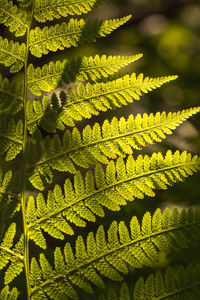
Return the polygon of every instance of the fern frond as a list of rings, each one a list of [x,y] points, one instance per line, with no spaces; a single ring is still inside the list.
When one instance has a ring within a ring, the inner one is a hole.
[[[126,205],[128,201],[132,201],[136,198],[143,199],[145,195],[153,197],[155,195],[154,190],[162,189],[166,189],[168,185],[172,185],[177,182],[181,181],[188,176],[200,169],[200,164],[195,155],[192,159],[191,155],[184,152],[180,155],[178,151],[173,155],[169,150],[164,158],[160,153],[151,155],[153,157],[143,156],[139,156],[135,162],[131,155],[127,160],[126,165],[121,158],[117,159],[116,166],[113,161],[109,163],[105,174],[102,168],[98,165],[95,171],[95,179],[92,172],[88,171],[84,180],[80,172],[77,172],[74,178],[74,189],[72,183],[69,178],[65,181],[64,188],[64,195],[60,186],[56,185],[53,191],[48,192],[47,202],[41,193],[38,194],[36,201],[30,196],[27,207],[30,236],[37,244],[41,246],[40,240],[44,239],[42,233],[42,229],[47,232],[55,238],[64,239],[63,233],[70,234],[74,234],[68,222],[73,223],[77,226],[82,227],[86,227],[86,221],[95,222],[97,216],[104,217],[104,208],[114,211],[119,211],[121,206]],[[45,247],[44,241],[41,247]]]
[[[14,288],[13,287],[11,291],[9,290],[9,286],[5,286],[0,292],[0,300],[17,300],[19,295],[19,293],[15,287]]]
[[[129,103],[131,103],[135,100],[139,100],[143,93],[147,93],[152,90],[159,87],[164,84],[168,82],[177,78],[177,76],[169,76],[158,78],[143,78],[143,73],[136,77],[135,72],[130,76],[126,75],[121,78],[105,83],[97,83],[93,85],[89,83],[85,86],[81,83],[79,83],[77,89],[69,89],[66,101],[67,102],[64,108],[64,112],[60,118],[62,122],[68,126],[74,126],[74,120],[79,121],[85,118],[91,118],[92,115],[98,115],[100,111],[106,111],[110,109],[118,108]],[[61,96],[64,98],[64,95]]]
[[[75,292],[74,288],[77,286],[87,292],[92,294],[93,290],[91,284],[101,287],[104,286],[102,279],[103,276],[116,281],[122,281],[123,275],[128,273],[128,269],[127,265],[140,268],[144,266],[148,266],[153,267],[158,262],[159,252],[164,250],[168,251],[176,251],[189,246],[199,238],[200,220],[200,214],[199,210],[183,209],[180,213],[175,207],[171,213],[168,208],[162,213],[159,208],[152,217],[148,211],[144,216],[141,227],[136,217],[132,217],[129,229],[122,220],[118,225],[115,220],[107,231],[107,239],[105,233],[103,226],[99,227],[95,236],[91,231],[88,235],[86,243],[80,235],[76,241],[75,251],[74,252],[69,243],[66,244],[63,252],[57,247],[54,253],[54,269],[43,254],[40,255],[40,268],[34,257],[31,264],[32,292],[33,299],[38,299],[36,294],[42,292],[47,294],[52,299],[63,299],[71,291]],[[57,290],[60,293],[58,298],[54,298]],[[79,299],[76,294],[72,299]],[[148,300],[154,298],[144,298]]]
[[[107,78],[109,76],[114,74],[124,67],[131,63],[135,62],[143,56],[142,54],[135,54],[137,55],[127,56],[109,56],[103,55],[100,57],[96,54],[95,57],[83,57],[82,61],[78,60],[73,60],[68,63],[65,69],[69,69],[69,73],[64,72],[63,76],[64,82],[69,83],[72,77],[72,79],[76,78],[79,80],[85,80],[94,81],[97,79]]]
[[[53,165],[58,164],[62,161],[64,165],[65,158],[75,170],[73,163],[74,164],[88,169],[89,164],[97,164],[97,162],[108,164],[109,159],[115,159],[119,156],[123,156],[134,153],[132,149],[141,149],[147,145],[155,142],[159,142],[172,132],[173,130],[192,115],[200,112],[200,107],[197,107],[175,113],[159,113],[147,115],[146,113],[142,116],[138,114],[135,118],[131,114],[127,120],[121,118],[118,122],[117,118],[113,118],[111,122],[107,121],[104,121],[102,128],[97,124],[95,124],[92,129],[88,124],[83,130],[81,135],[77,128],[75,128],[71,131],[67,130],[64,135],[62,141],[56,134],[52,140],[47,139],[39,140],[36,146],[37,148],[39,143],[44,155],[40,158],[37,155],[35,163],[32,158],[32,164],[40,165],[40,169],[43,165],[49,167],[53,162]],[[49,118],[41,121],[40,126],[44,128],[55,131],[55,124],[57,120],[56,118],[52,119]],[[38,150],[31,146],[31,152],[30,156],[34,157],[34,152]],[[51,153],[48,152],[49,148],[51,149]],[[39,109],[36,110],[40,113]],[[54,124],[52,120],[55,120]],[[35,129],[33,126],[31,129]]]
[[[1,74],[0,75],[0,114],[6,114],[4,113],[14,114],[21,110],[23,105],[22,92],[21,88],[15,86],[11,86],[8,79],[7,78],[3,78]]]
[[[4,64],[5,66],[10,67],[10,72],[13,73],[20,71],[24,64],[25,56],[25,51],[26,47],[24,43],[21,44],[17,42],[11,41],[5,38],[4,40],[0,35],[0,63]]]
[[[164,275],[161,274],[161,272],[156,272],[156,274],[152,274],[148,276],[148,277],[144,282],[144,278],[140,278],[136,283],[134,291],[133,300],[146,300],[153,299],[157,300],[164,299],[168,300],[173,299],[189,300],[199,299],[200,293],[200,264],[189,264],[185,269],[183,266],[175,267],[168,267]]]
[[[63,130],[67,124],[67,126],[75,126],[75,121],[79,121],[85,118],[91,118],[92,115],[98,115],[100,111],[105,111],[123,106],[133,102],[133,100],[139,100],[143,93],[147,93],[152,90],[157,88],[166,83],[177,78],[177,76],[167,76],[159,78],[148,78],[150,77],[143,78],[143,73],[136,77],[135,72],[131,76],[126,75],[121,78],[105,83],[87,84],[84,87],[83,83],[79,83],[77,89],[69,88],[67,97],[63,91],[60,94],[59,100],[53,92],[51,99],[48,101],[46,97],[43,100],[43,105],[41,105],[39,101],[35,100],[35,106],[28,102],[27,116],[29,132],[34,132],[38,124],[46,130],[52,132],[52,127],[48,126],[51,122],[52,116],[55,122],[52,122],[54,128],[53,132],[55,132],[56,127]],[[57,110],[51,108],[52,104],[57,106]]]
[[[10,191],[11,184],[13,175],[12,176],[12,172],[11,170],[7,171],[4,175],[3,173],[1,167],[0,170],[0,203],[5,195],[6,195],[10,197],[15,196],[16,198],[16,195],[11,192]]]
[[[114,30],[125,23],[129,20],[131,16],[127,16],[120,19],[108,20],[100,22],[98,21],[93,22],[86,20],[81,19],[81,20],[74,19],[70,19],[69,23],[56,24],[55,26],[47,27],[47,26],[42,29],[38,27],[30,31],[30,47],[29,47],[31,54],[37,57],[42,57],[43,54],[47,54],[52,51],[62,50],[66,48],[75,47],[81,42],[93,42],[96,38],[103,37],[109,34]]]
[[[15,4],[14,6],[12,1],[5,0],[1,0],[0,5],[0,23],[3,24],[8,27],[10,32],[15,32],[15,35],[18,36],[22,36],[25,34],[27,27],[27,22],[29,18],[28,13],[24,10],[19,9]]]
[[[2,269],[9,264],[5,273],[4,281],[5,285],[9,284],[14,278],[22,272],[24,266],[23,259],[23,242],[24,244],[23,237],[21,237],[14,247],[13,243],[16,232],[16,224],[12,223],[5,234],[5,235],[1,244],[0,245],[0,270]]]
[[[64,107],[64,105],[66,102],[65,93],[63,98],[61,93],[59,100],[55,93],[53,93],[50,99],[45,95],[42,100],[42,104],[39,100],[34,100],[33,102],[29,101],[27,103],[27,123],[28,129],[31,134],[34,134],[35,131],[37,131],[39,125],[47,131],[50,132],[55,132],[57,127],[58,128],[64,131],[65,127],[63,123],[64,122],[59,121],[59,117],[63,111]]]
[[[59,86],[61,82],[68,83],[73,82],[77,80],[87,80],[94,81],[97,79],[105,78],[117,72],[122,68],[135,61],[142,57],[142,54],[138,54],[133,56],[108,56],[104,55],[100,57],[97,55],[94,57],[85,57],[70,61],[66,60],[62,61],[58,61],[55,63],[51,62],[47,65],[46,63],[42,68],[38,67],[36,68],[31,64],[29,65],[28,70],[28,87],[31,92],[36,95],[40,97],[42,91],[49,92]]]
[[[33,197],[29,197],[28,203],[27,206],[27,221],[29,225],[30,223],[32,227],[29,233],[30,233],[30,239],[32,239],[39,246],[44,249],[46,249],[46,241],[43,235],[42,230],[43,230],[48,233],[55,238],[62,239],[60,240],[64,239],[64,234],[73,235],[74,233],[73,229],[72,228],[61,215],[55,217],[55,218],[47,220],[46,221],[46,217],[44,222],[41,224],[35,224],[37,218],[45,217],[50,214],[52,210],[56,209],[55,204],[56,204],[55,200],[53,203],[52,200],[51,193],[49,193],[48,202],[47,206],[45,202],[45,201],[42,195],[43,194],[39,194],[37,198],[37,208],[36,210],[35,200]],[[33,229],[32,224],[34,223],[35,225]]]
[[[98,300],[153,300],[159,300],[163,299],[170,300],[174,299],[187,300],[195,300],[199,299],[200,293],[200,264],[190,264],[186,267],[181,266],[175,267],[168,267],[164,274],[159,271],[154,274],[153,273],[148,276],[146,280],[141,277],[137,282],[129,286],[124,281],[121,286],[119,291],[113,288],[108,288],[103,294],[99,295]],[[134,284],[135,286],[134,291],[133,288]]]
[[[84,14],[92,10],[99,0],[57,0],[52,3],[52,1],[50,0],[45,1],[43,0],[36,0],[35,4],[34,15],[35,19],[40,22],[45,22],[48,20],[53,20],[54,18],[58,19],[61,17],[66,17],[69,15],[79,15]]]
[[[23,124],[22,120],[20,120],[16,123],[13,118],[9,120],[6,118],[1,117],[0,122],[0,155],[7,153],[6,154],[6,161],[8,161],[12,160],[20,153],[22,149],[23,129]]]

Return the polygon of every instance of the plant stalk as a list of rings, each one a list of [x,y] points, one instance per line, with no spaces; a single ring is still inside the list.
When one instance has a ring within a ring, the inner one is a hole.
[[[33,0],[32,7],[31,15],[29,25],[27,28],[26,37],[26,49],[24,67],[24,92],[23,96],[24,110],[24,125],[23,140],[22,149],[23,153],[22,176],[22,190],[21,197],[22,217],[23,221],[24,243],[24,263],[26,282],[27,296],[27,300],[31,300],[31,289],[29,277],[29,234],[27,225],[26,214],[26,185],[27,163],[27,137],[28,133],[27,122],[27,114],[26,110],[27,104],[27,72],[28,64],[29,48],[30,30],[32,22],[33,16],[34,4],[34,0]]]

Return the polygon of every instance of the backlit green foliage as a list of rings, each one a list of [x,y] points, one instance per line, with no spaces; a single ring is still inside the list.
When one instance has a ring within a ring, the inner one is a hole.
[[[66,48],[77,47],[79,43],[86,42],[93,42],[96,38],[100,37],[104,37],[122,25],[130,19],[130,16],[119,19],[113,20],[108,20],[101,22],[96,22],[86,21],[82,19],[80,20],[74,19],[70,19],[69,23],[63,22],[61,25],[57,24],[54,26],[49,27],[45,26],[42,30],[40,27],[36,27],[35,29],[30,31],[30,50],[31,54],[37,57],[42,57],[42,55],[47,54],[51,51],[63,50]]]
[[[23,43],[21,44],[17,42],[9,41],[7,38],[3,39],[0,35],[0,63],[6,64],[5,65],[6,67],[10,67],[10,72],[13,73],[20,71],[24,65],[25,53],[25,44]]]
[[[80,58],[76,60],[70,60],[58,61],[55,63],[51,62],[47,65],[44,65],[41,69],[40,67],[34,68],[33,64],[28,65],[28,87],[31,92],[36,95],[40,97],[42,91],[49,92],[56,88],[61,82],[65,83],[69,83],[78,80],[85,80],[94,81],[112,75],[123,67],[139,59],[143,55],[139,54],[132,56],[127,57],[119,56],[108,56],[104,55],[100,57],[97,55],[94,57],[86,57]]]
[[[168,208],[163,213],[158,209],[152,217],[148,211],[143,218],[141,227],[136,217],[133,217],[128,228],[122,220],[118,225],[115,220],[110,226],[106,236],[103,226],[99,227],[95,235],[91,232],[88,234],[86,243],[80,235],[76,241],[75,251],[72,249],[69,243],[66,244],[63,251],[57,247],[54,253],[54,267],[51,266],[44,254],[40,254],[40,266],[33,257],[31,265],[31,276],[33,284],[33,299],[44,299],[40,295],[47,294],[50,298],[54,299],[54,295],[58,292],[61,300],[70,293],[76,293],[74,286],[78,287],[89,293],[93,293],[92,284],[101,287],[105,287],[101,277],[103,276],[116,281],[120,281],[123,279],[122,274],[127,274],[128,270],[127,265],[139,268],[145,266],[154,267],[158,260],[160,251],[177,251],[182,248],[186,248],[193,243],[197,242],[200,237],[198,233],[200,224],[200,216],[199,211],[183,210],[179,213],[176,207],[171,213]],[[141,279],[136,284],[135,294],[146,295],[140,297],[136,296],[135,299],[154,299],[154,285],[151,281],[148,288],[141,285]],[[186,284],[193,282],[191,277]],[[160,290],[160,295],[164,294],[164,290]],[[69,284],[65,284],[67,278],[69,279]],[[147,282],[154,277],[147,278]],[[163,287],[161,276],[160,281]],[[198,277],[198,285],[200,284]],[[61,285],[64,289],[60,289]],[[74,295],[72,299],[76,299]],[[198,273],[200,271],[198,266]]]
[[[148,271],[159,267],[161,253],[168,255],[196,246],[200,238],[200,213],[198,208],[157,210],[153,213],[145,212],[142,220],[133,215],[131,220],[113,221],[107,230],[101,224],[94,235],[93,231],[83,237],[78,230],[105,217],[108,210],[115,212],[134,200],[146,197],[154,197],[157,190],[166,189],[200,170],[200,161],[199,157],[186,152],[168,150],[164,155],[160,152],[156,152],[151,155],[136,154],[136,150],[141,150],[149,144],[160,142],[183,122],[200,111],[200,106],[172,113],[161,112],[146,114],[130,115],[126,118],[114,118],[92,125],[88,123],[82,130],[78,129],[77,122],[83,120],[87,121],[101,112],[118,108],[141,99],[143,95],[177,78],[173,75],[153,78],[141,74],[119,75],[118,71],[142,57],[142,54],[127,56],[116,56],[98,55],[73,59],[67,57],[62,61],[49,61],[42,65],[41,57],[50,53],[72,47],[76,47],[84,42],[94,42],[96,38],[104,37],[128,21],[131,16],[126,16],[120,19],[97,21],[85,19],[74,19],[70,17],[87,13],[95,8],[100,0],[20,0],[14,5],[12,1],[2,0],[0,4],[0,23],[15,35],[15,39],[0,36],[0,62],[10,69],[6,78],[1,71],[0,78],[0,156],[1,161],[0,176],[0,300],[13,300],[17,299],[38,300],[52,299],[56,300],[85,299],[99,288],[105,288],[105,279],[120,281],[134,268],[148,267]],[[124,281],[120,290],[108,289],[107,295],[102,294],[99,299],[141,300],[146,299],[198,299],[200,283],[199,279],[200,269],[198,264],[193,268],[190,264],[186,269],[182,268],[167,269],[163,276],[160,271],[144,280],[134,277],[134,292]],[[63,173],[65,181],[62,185],[59,180]],[[12,73],[18,73],[17,80],[13,80]],[[74,236],[74,244],[69,242],[70,236]],[[59,240],[64,241],[62,246]]]
[[[18,297],[18,292],[16,288],[14,288],[10,291],[9,292],[9,288],[10,287],[6,286],[0,291],[0,300],[16,300]]]
[[[67,0],[57,0],[52,3],[52,1],[48,0],[36,0],[35,3],[34,16],[36,20],[40,22],[44,22],[48,20],[53,20],[54,18],[58,19],[63,16],[63,17],[67,17],[69,15],[79,15],[84,14],[92,10],[94,6],[100,2],[99,0],[77,0],[73,1]]]

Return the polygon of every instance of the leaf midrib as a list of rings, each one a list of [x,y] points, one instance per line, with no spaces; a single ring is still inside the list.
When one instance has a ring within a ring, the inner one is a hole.
[[[22,62],[23,62],[24,65],[24,60],[21,58],[20,58],[12,53],[11,52],[7,52],[5,49],[1,48],[0,47],[0,51],[2,51],[2,52],[7,54],[13,57]]]
[[[159,300],[169,298],[167,297],[172,296],[176,294],[180,293],[184,291],[195,287],[195,286],[199,286],[200,284],[200,280],[199,278],[199,282],[193,284],[189,284],[185,287],[177,289],[176,289],[172,292],[165,293],[165,295],[156,297],[151,300]]]
[[[24,257],[21,255],[17,253],[6,247],[4,247],[0,246],[0,250],[4,251],[12,255],[13,256],[17,257],[18,258],[22,261],[24,262]]]
[[[78,199],[76,202],[66,205],[58,210],[56,212],[55,210],[46,216],[37,220],[33,223],[31,223],[28,225],[28,229],[29,229],[44,221],[49,219],[61,213],[65,210],[74,206],[81,202],[86,200],[87,199],[97,195],[115,187],[122,184],[132,181],[155,174],[160,173],[178,168],[184,167],[195,166],[200,166],[200,162],[192,163],[191,162],[189,163],[179,164],[174,166],[168,167],[163,168],[158,170],[155,170],[141,174],[130,177],[116,182],[93,192],[86,196]]]
[[[22,20],[17,18],[9,12],[4,9],[5,8],[0,7],[0,11],[1,10],[6,14],[8,15],[15,20],[20,24],[26,28],[28,28],[28,26],[22,22],[20,21]]]
[[[82,99],[77,100],[68,104],[63,107],[63,111],[67,109],[68,107],[76,105],[79,103],[85,104],[83,103],[92,99],[103,97],[113,94],[132,89],[141,89],[141,87],[145,87],[155,85],[157,84],[162,85],[163,83],[155,80],[159,80],[161,78],[154,78],[155,82],[154,81],[150,81],[146,83],[140,84],[130,84],[128,87],[118,88],[115,87],[115,89],[111,91],[106,92],[102,92],[93,96],[86,97]],[[27,123],[29,125],[38,121],[51,113],[52,113],[52,111],[35,119]],[[112,81],[107,83],[106,84],[107,89],[110,86],[108,85],[113,83],[113,81]],[[99,83],[92,85],[94,88],[95,91],[95,85],[102,85]],[[137,77],[135,80],[137,81]],[[131,80],[131,78],[128,79]],[[151,88],[154,89],[154,88],[155,87]],[[123,77],[122,78],[123,80]]]
[[[168,121],[163,122],[153,126],[145,128],[145,129],[136,130],[125,134],[119,134],[119,135],[108,138],[102,139],[98,141],[90,142],[92,143],[81,145],[83,146],[78,146],[72,149],[64,151],[60,154],[57,154],[48,159],[44,160],[37,164],[35,165],[38,166],[47,163],[52,160],[56,159],[63,156],[64,155],[78,151],[82,149],[91,147],[97,144],[99,144],[107,142],[114,140],[120,139],[125,137],[133,135],[147,131],[149,131],[156,128],[164,126],[170,123],[172,123],[182,118],[184,118],[184,115],[187,114],[189,114],[188,118],[190,115],[189,111],[184,113],[177,116],[175,118]],[[193,114],[192,111],[191,114]]]
[[[22,140],[15,139],[14,137],[7,135],[2,134],[4,133],[0,133],[0,137],[1,137],[15,143],[22,145]]]
[[[17,96],[17,95],[5,90],[1,87],[0,88],[0,92],[7,94],[7,95],[11,96],[17,100],[18,99],[21,101],[23,101],[23,97],[19,96]]]
[[[35,12],[39,12],[43,10],[48,10],[49,8],[56,7],[60,7],[71,6],[76,4],[88,2],[92,2],[91,4],[95,3],[93,4],[95,4],[96,0],[81,0],[79,1],[73,2],[62,4],[58,4],[46,5],[48,6],[38,8],[34,10],[34,14]],[[68,15],[72,15],[71,14],[67,12]]]
[[[53,279],[46,280],[46,281],[31,290],[31,295],[39,289],[42,288],[47,285],[55,281],[56,280],[72,273],[72,274],[77,272],[81,269],[95,262],[96,261],[100,260],[100,259],[112,254],[112,253],[117,252],[125,248],[149,239],[163,234],[177,230],[179,230],[186,227],[186,228],[190,226],[199,225],[199,222],[192,222],[194,223],[190,223],[182,225],[178,224],[180,225],[177,227],[173,227],[161,230],[157,232],[153,233],[150,234],[123,244],[118,246],[113,249],[110,249],[106,252],[92,259],[88,260],[87,261],[87,262],[81,264],[75,268],[70,270],[64,274],[60,274],[53,277]]]
[[[138,53],[138,58],[137,55],[136,55],[132,57],[132,59],[128,57],[126,58],[125,56],[124,60],[118,61],[114,63],[108,63],[100,65],[99,65],[92,67],[80,67],[79,71],[80,71],[77,76],[81,75],[80,73],[88,70],[99,69],[103,68],[107,68],[111,66],[117,66],[123,63],[130,64],[128,63],[134,62],[134,61],[139,59],[140,57]],[[63,64],[62,68],[63,68],[62,72],[58,72],[44,76],[40,78],[30,81],[28,81],[28,85],[30,85],[38,82],[41,81],[54,77],[58,77],[62,75],[65,68],[68,62],[69,61],[63,62],[65,61],[61,62]],[[134,58],[135,56],[137,57],[135,58]]]
[[[40,40],[37,42],[31,43],[29,44],[29,48],[37,44],[40,44],[50,40],[57,39],[61,37],[74,35],[77,34],[82,34],[84,28],[87,23],[84,19],[84,23],[81,29],[73,32],[68,32],[61,34],[50,37]],[[104,20],[102,24],[100,22],[100,27],[99,27],[97,32],[95,32],[94,38],[98,36],[102,30],[106,30],[104,29],[108,28],[110,29],[109,23],[106,27],[105,22]],[[121,21],[123,25],[124,22],[122,17],[122,20],[119,19],[119,26],[121,25],[120,21]],[[114,25],[118,26],[118,24],[113,24],[114,27]],[[68,30],[68,27],[65,29]],[[106,35],[108,34],[110,33],[106,33]],[[117,20],[116,18],[115,22]],[[114,30],[113,28],[112,31]],[[103,35],[102,37],[104,37]],[[93,32],[92,33],[93,35]]]

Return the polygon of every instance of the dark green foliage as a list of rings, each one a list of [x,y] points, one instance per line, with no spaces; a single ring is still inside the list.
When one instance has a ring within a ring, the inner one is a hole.
[[[17,299],[38,300],[51,299],[55,300],[84,299],[94,292],[96,288],[105,288],[105,280],[121,281],[136,268],[146,267],[149,273],[151,269],[159,268],[161,255],[168,256],[196,246],[200,238],[200,214],[198,208],[157,210],[151,214],[147,211],[141,220],[133,215],[131,220],[113,221],[107,230],[100,224],[95,234],[91,232],[86,235],[77,234],[79,229],[98,222],[100,217],[104,219],[108,210],[115,212],[134,200],[146,197],[154,197],[157,190],[166,189],[200,170],[200,161],[199,157],[186,152],[168,150],[164,156],[159,150],[151,155],[135,154],[149,144],[160,142],[183,122],[200,111],[200,106],[172,113],[161,112],[146,114],[130,115],[126,118],[114,118],[92,125],[88,122],[82,130],[78,129],[76,121],[87,120],[103,112],[121,107],[138,100],[145,94],[177,78],[177,75],[152,78],[139,74],[121,75],[116,73],[124,67],[140,58],[142,54],[127,56],[98,55],[73,59],[68,57],[62,61],[42,61],[44,55],[80,45],[84,42],[94,42],[96,38],[104,37],[128,21],[130,16],[118,19],[99,21],[84,19],[73,19],[69,16],[81,15],[93,10],[101,1],[97,0],[18,0],[15,4],[11,1],[2,0],[0,4],[0,23],[16,36],[12,39],[0,35],[0,63],[4,64],[4,70],[9,67],[8,76],[0,75],[0,233],[0,300],[13,300]],[[99,299],[141,300],[146,299],[199,299],[199,265],[193,268],[190,264],[187,269],[179,268],[168,268],[163,276],[160,271],[144,280],[134,277],[134,293],[124,281],[119,293],[114,289],[109,290],[107,295],[102,295]],[[70,244],[69,239],[73,234],[75,243]],[[59,180],[64,173],[63,184]],[[48,21],[45,25],[39,24]]]
[[[190,264],[185,269],[181,266],[177,268],[173,268],[169,267],[163,276],[159,271],[154,276],[153,274],[148,277],[144,283],[144,278],[140,278],[137,282],[135,287],[133,299],[137,300],[154,299],[164,299],[169,300],[174,299],[185,300],[189,300],[198,299],[200,295],[200,265],[198,264],[194,265]]]
[[[101,277],[107,277],[115,281],[120,281],[123,279],[122,275],[128,273],[127,265],[139,268],[145,266],[154,267],[159,258],[159,251],[177,251],[183,248],[187,248],[199,238],[200,220],[199,210],[194,211],[190,209],[188,211],[183,210],[179,213],[176,207],[171,213],[168,208],[162,213],[159,208],[152,217],[148,211],[143,218],[141,228],[136,217],[131,219],[129,230],[123,220],[119,224],[115,221],[111,224],[106,236],[102,225],[99,227],[95,235],[91,232],[88,234],[86,244],[80,235],[77,239],[75,253],[72,249],[69,243],[65,244],[64,251],[57,247],[54,253],[54,269],[43,254],[40,255],[40,268],[34,257],[32,260],[31,267],[31,274],[33,285],[33,299],[40,299],[40,293],[49,295],[51,299],[58,289],[60,299],[64,299],[64,295],[68,295],[72,289],[75,295],[70,294],[72,299],[78,299],[73,287],[77,286],[87,292],[92,294],[92,286],[90,283],[99,287],[105,287]],[[154,287],[153,278],[151,275],[144,286],[141,279],[136,283],[136,287],[134,293],[134,299],[154,299],[154,293],[158,295],[158,291]],[[173,285],[159,290],[160,295],[169,292],[176,293],[175,285],[181,287],[182,279],[178,277],[177,283],[173,283],[173,279],[169,275],[170,269],[168,269],[166,275],[166,284],[170,279]],[[187,278],[185,282],[186,287],[191,282],[200,286],[199,277],[191,278],[183,273],[180,268],[179,273]],[[160,280],[160,287],[164,286],[162,275],[158,273],[155,279],[158,288],[159,286],[158,280]],[[59,291],[59,286],[66,287]]]
[[[200,264],[190,264],[185,268],[181,266],[177,268],[173,267],[169,267],[163,275],[159,272],[152,274],[145,280],[141,278],[137,281],[134,290],[132,286],[128,287],[128,285],[124,282],[121,286],[118,292],[115,290],[110,288],[106,293],[102,294],[98,297],[98,300],[137,300],[146,300],[152,299],[156,300],[161,299],[171,300],[173,299],[186,300],[190,300],[199,299],[200,293]]]
[[[23,92],[20,87],[18,88],[15,86],[12,87],[8,79],[4,77],[5,78],[3,78],[0,73],[0,113],[2,114],[6,113],[10,114],[14,114],[22,109],[23,105],[23,100],[22,96]]]
[[[23,237],[19,240],[17,244],[16,243],[14,249],[13,246],[13,242],[16,232],[16,224],[12,223],[8,229],[5,235],[1,244],[0,245],[0,269],[2,269],[9,264],[9,265],[5,273],[5,275],[4,280],[5,284],[9,284],[14,278],[22,272],[24,266],[23,259]]]

